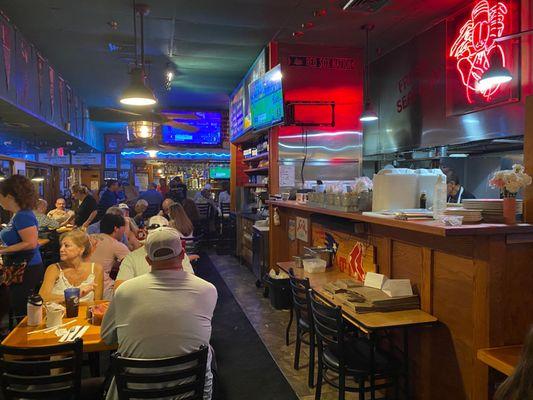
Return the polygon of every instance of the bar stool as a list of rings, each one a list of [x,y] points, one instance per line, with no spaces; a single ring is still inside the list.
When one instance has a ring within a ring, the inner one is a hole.
[[[339,393],[339,400],[345,400],[345,392],[358,392],[360,400],[365,400],[365,393],[371,392],[371,400],[375,400],[376,390],[395,387],[396,399],[398,390],[398,378],[401,372],[400,364],[387,354],[377,349],[373,340],[351,334],[345,326],[340,307],[332,307],[322,302],[314,291],[310,291],[311,306],[318,349],[318,375],[315,396],[315,400],[320,400],[323,381],[338,389]],[[346,378],[353,378],[358,386],[346,386]],[[384,381],[377,385],[376,380]],[[333,374],[337,379],[332,378]]]
[[[315,340],[315,336],[309,292],[310,288],[309,279],[299,279],[294,276],[294,271],[291,267],[289,271],[290,284],[293,298],[293,309],[296,320],[296,338],[294,364],[294,368],[298,371],[301,346],[302,343],[309,345],[309,363],[308,386],[314,387]]]

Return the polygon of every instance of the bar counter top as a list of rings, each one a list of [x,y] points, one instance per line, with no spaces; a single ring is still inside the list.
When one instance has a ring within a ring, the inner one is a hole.
[[[275,207],[282,207],[289,208],[306,212],[333,216],[355,221],[381,225],[396,228],[439,236],[445,237],[452,236],[465,236],[509,234],[533,234],[533,225],[524,223],[520,223],[512,225],[489,223],[465,224],[457,227],[445,226],[439,221],[431,220],[418,220],[404,221],[386,217],[382,217],[370,215],[364,215],[358,212],[344,212],[320,207],[316,207],[298,203],[295,201],[270,200],[266,202]]]

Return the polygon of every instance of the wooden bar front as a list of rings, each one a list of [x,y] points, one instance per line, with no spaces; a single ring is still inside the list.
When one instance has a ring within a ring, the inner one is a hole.
[[[434,315],[440,322],[432,328],[411,329],[409,345],[411,379],[413,398],[433,400],[465,399],[486,400],[488,396],[489,380],[488,367],[476,358],[478,349],[521,344],[529,326],[533,323],[533,262],[533,226],[526,224],[511,225],[495,224],[466,225],[450,229],[434,221],[400,221],[310,207],[290,201],[272,201],[271,216],[276,210],[281,220],[277,227],[270,218],[270,265],[275,266],[277,262],[290,261],[293,255],[304,254],[304,247],[313,244],[312,228],[315,223],[336,231],[340,227],[355,240],[371,244],[375,270],[392,278],[409,278],[420,297],[422,310]],[[297,239],[289,239],[289,231],[298,217],[308,220],[309,234],[307,242]]]

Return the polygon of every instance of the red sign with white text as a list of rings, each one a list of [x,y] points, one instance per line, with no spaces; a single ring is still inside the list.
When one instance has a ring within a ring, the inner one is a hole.
[[[447,45],[446,72],[447,110],[449,115],[459,115],[479,110],[494,105],[518,100],[519,95],[520,67],[520,49],[518,41],[514,39],[502,41],[496,39],[519,31],[520,21],[519,2],[515,0],[478,0],[452,17],[447,20]],[[479,82],[484,73],[493,67],[503,67],[510,71],[513,76],[512,81],[489,88],[483,88]]]

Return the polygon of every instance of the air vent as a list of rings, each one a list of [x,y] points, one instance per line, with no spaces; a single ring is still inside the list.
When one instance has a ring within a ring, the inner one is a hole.
[[[342,0],[342,9],[347,10],[359,12],[373,13],[379,10],[386,4],[390,1],[388,0]]]

